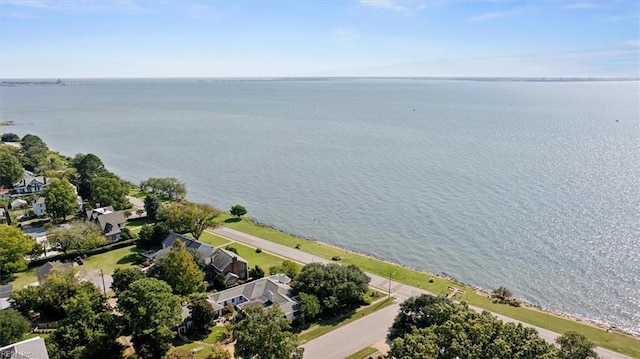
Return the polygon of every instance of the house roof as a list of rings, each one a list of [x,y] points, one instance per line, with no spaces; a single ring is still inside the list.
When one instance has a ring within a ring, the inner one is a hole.
[[[186,248],[193,248],[200,252],[205,259],[212,257],[215,249],[213,246],[206,244],[180,234],[171,232],[163,241],[162,244],[163,248],[167,248],[172,247],[176,239],[178,239],[182,241]]]
[[[45,198],[43,197],[39,197],[39,199],[38,197],[34,203],[35,204],[44,204],[45,202]]]
[[[120,225],[126,222],[126,220],[122,211],[114,211],[116,212],[111,212],[97,216],[97,221],[103,233],[108,236],[121,233]]]
[[[234,258],[238,261],[243,262],[249,264],[246,260],[239,256],[235,253],[221,248],[218,248],[213,255],[211,263],[219,272],[223,272],[225,268],[226,268],[232,263]]]
[[[25,170],[23,170],[23,177],[19,181],[14,184],[14,188],[17,187],[24,187],[30,184],[35,181],[36,182],[42,185],[46,185],[48,181],[46,177],[44,176],[35,176],[32,172]]]
[[[280,308],[286,315],[294,312],[297,303],[293,298],[293,289],[287,284],[291,279],[283,274],[278,274],[269,277],[265,277],[245,284],[212,294],[206,298],[216,310],[223,309],[225,300],[229,302],[234,298],[243,297],[247,300],[237,306],[241,307],[251,305],[260,305],[267,307],[275,303],[279,304]]]
[[[96,217],[114,212],[115,212],[114,208],[111,206],[105,206],[107,207],[102,207],[93,209],[89,209],[85,211],[86,215],[87,218],[93,221],[94,221],[98,218]]]
[[[17,200],[12,201],[10,205],[12,206],[10,207],[14,207],[22,205],[26,205],[28,201],[20,199],[15,199]]]
[[[0,348],[0,358],[9,358],[24,359],[28,358],[49,359],[49,358],[44,339],[38,336]]]

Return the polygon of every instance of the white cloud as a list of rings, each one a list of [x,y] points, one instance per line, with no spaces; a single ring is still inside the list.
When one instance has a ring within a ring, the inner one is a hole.
[[[625,43],[630,46],[640,47],[640,40],[630,40]]]
[[[506,11],[497,11],[495,12],[490,12],[478,15],[471,18],[471,21],[485,21],[494,19],[501,18],[511,15],[512,12]]]
[[[422,10],[426,8],[427,4],[423,1],[413,0],[414,1],[400,0],[359,0],[359,3],[363,5],[380,9],[384,9],[400,13],[411,14]]]
[[[351,42],[358,39],[360,36],[359,32],[357,30],[349,28],[337,28],[333,30],[333,34],[335,38],[339,40],[341,42]]]

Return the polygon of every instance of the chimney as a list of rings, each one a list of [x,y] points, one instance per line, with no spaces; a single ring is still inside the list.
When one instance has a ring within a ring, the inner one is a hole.
[[[286,275],[284,274],[279,274],[279,282],[283,284],[286,284]]]

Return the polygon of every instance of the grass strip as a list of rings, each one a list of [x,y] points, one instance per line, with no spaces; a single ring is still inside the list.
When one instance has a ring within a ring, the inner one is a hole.
[[[377,352],[378,350],[372,347],[367,347],[362,349],[357,352],[352,354],[345,358],[346,359],[360,359],[367,358],[371,355]]]
[[[385,308],[393,304],[393,299],[386,298],[373,303],[364,308],[359,309],[348,316],[340,316],[332,318],[315,325],[312,325],[311,328],[305,331],[298,336],[301,343],[305,343],[321,336],[331,331],[335,330],[352,322],[360,319],[377,311]]]
[[[294,236],[270,227],[260,225],[244,218],[242,221],[222,223],[226,226],[291,248],[300,245],[300,250],[323,258],[330,259],[334,256],[340,256],[343,264],[355,264],[365,271],[386,277],[392,274],[393,281],[424,289],[436,294],[449,294],[448,287],[456,287],[465,291],[465,295],[460,295],[455,298],[464,301],[472,305],[534,325],[560,333],[575,331],[584,335],[597,345],[628,356],[640,358],[640,340],[628,335],[615,332],[609,332],[591,325],[558,316],[554,314],[526,307],[514,307],[504,304],[493,303],[492,299],[477,293],[474,288],[443,278],[391,263],[323,243]],[[227,214],[220,216],[219,220],[223,221],[231,216]]]

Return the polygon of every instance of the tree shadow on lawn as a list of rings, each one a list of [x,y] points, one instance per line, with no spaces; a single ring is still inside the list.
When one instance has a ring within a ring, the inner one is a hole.
[[[324,314],[312,321],[303,323],[297,322],[293,327],[293,332],[300,333],[310,328],[314,325],[317,325],[321,327],[326,326],[336,326],[356,314],[356,308],[352,308],[347,311],[337,315],[333,316],[328,314]]]
[[[231,217],[224,220],[225,223],[233,223],[240,222],[241,220],[241,218],[235,217]]]
[[[120,265],[126,264],[130,264],[137,263],[139,259],[139,254],[136,252],[132,252],[123,257],[119,259],[116,263]]]

